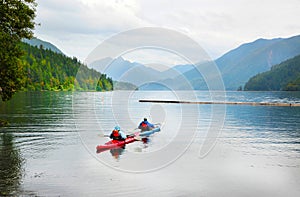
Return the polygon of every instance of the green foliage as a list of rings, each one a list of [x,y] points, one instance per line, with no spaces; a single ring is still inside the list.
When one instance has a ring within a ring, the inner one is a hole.
[[[257,75],[251,78],[246,84],[244,90],[257,91],[277,91],[281,90],[298,91],[300,90],[300,55],[272,67],[271,70]]]
[[[290,82],[285,86],[283,90],[288,91],[300,91],[300,75],[297,79]]]
[[[31,38],[33,34],[32,30],[35,24],[34,22],[35,14],[35,0],[2,0],[0,3],[0,66],[0,96],[3,101],[9,100],[15,92],[21,88],[24,82],[23,63],[20,59],[23,53],[20,48],[19,44],[22,38]]]
[[[25,85],[23,90],[38,91],[44,90],[57,91],[71,91],[75,90],[88,91],[108,91],[113,89],[112,79],[107,77],[105,74],[101,74],[94,70],[89,68],[78,61],[77,58],[71,58],[59,53],[54,52],[48,49],[44,49],[40,47],[35,47],[25,43],[22,43],[22,47],[26,53],[23,59],[24,67],[24,71],[26,75]]]

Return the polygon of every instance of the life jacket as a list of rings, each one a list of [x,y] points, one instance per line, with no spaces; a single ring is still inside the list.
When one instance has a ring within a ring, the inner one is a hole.
[[[141,127],[146,128],[148,126],[147,123],[143,122],[141,123]]]
[[[147,123],[143,121],[140,125],[139,128],[140,129],[142,130],[140,131],[148,131],[149,129],[149,127]]]
[[[124,139],[123,139],[121,135],[118,130],[113,130],[113,131],[110,136],[111,139],[120,141],[121,140],[126,140]]]
[[[120,135],[118,130],[113,130],[113,136],[115,137],[119,137]]]

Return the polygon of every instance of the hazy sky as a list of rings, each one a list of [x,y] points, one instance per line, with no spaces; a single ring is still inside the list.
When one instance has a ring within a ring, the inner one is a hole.
[[[72,57],[74,56],[83,61],[94,48],[106,39],[121,32],[135,28],[146,27],[162,27],[171,29],[187,35],[194,40],[214,59],[246,42],[251,42],[259,38],[264,38],[268,39],[281,37],[285,38],[300,34],[300,0],[183,0],[83,0],[37,0],[38,5],[36,22],[42,24],[36,27],[35,36],[43,40],[51,42],[59,48],[67,55]]]

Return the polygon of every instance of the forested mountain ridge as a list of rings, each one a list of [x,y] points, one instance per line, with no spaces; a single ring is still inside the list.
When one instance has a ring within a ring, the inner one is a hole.
[[[270,70],[271,67],[296,56],[300,53],[300,35],[287,38],[277,38],[269,40],[265,39],[259,39],[253,42],[244,44],[237,48],[227,53],[223,56],[215,61],[219,68],[222,74],[226,89],[231,90],[236,90],[240,86],[244,86],[249,79],[257,74]]]
[[[211,66],[217,66],[220,71],[220,74],[223,80],[224,84],[226,90],[236,90],[240,87],[243,87],[249,79],[257,74],[270,70],[272,66],[280,63],[286,60],[294,57],[300,53],[300,35],[287,38],[261,39],[261,38],[249,43],[245,43],[221,56],[213,62],[209,63],[204,63],[196,65],[198,67],[188,71],[183,74],[183,76],[178,76],[169,83],[182,85],[177,82],[183,78],[190,81],[190,83],[194,89],[199,90],[207,90],[206,82],[199,72],[200,68],[209,68],[208,64]],[[212,79],[207,79],[212,82],[214,81],[213,77]],[[182,87],[178,87],[179,90]]]
[[[300,91],[300,55],[297,56],[274,66],[273,66],[270,71],[264,72],[253,77],[245,84],[244,90],[251,91],[277,91],[281,90],[296,91]]]
[[[211,67],[217,67],[220,72],[219,77],[222,77],[224,84],[226,90],[236,90],[244,86],[249,79],[257,74],[270,70],[272,66],[294,57],[300,53],[300,35],[287,38],[261,39],[261,38],[249,43],[245,43],[230,51],[214,61],[206,62],[202,62],[195,65],[178,65],[171,68],[170,70],[162,72],[148,67],[140,63],[127,61],[121,57],[114,59],[108,57],[94,62],[89,65],[90,67],[107,74],[115,80],[117,80],[131,83],[138,87],[144,85],[143,89],[153,90],[162,89],[164,90],[166,85],[169,89],[179,90],[185,90],[189,89],[200,90],[208,90],[207,83],[208,82],[214,83],[215,79],[213,75],[218,73],[213,73],[209,76],[202,76],[201,70],[203,72],[210,73]],[[159,88],[157,84],[161,84]],[[181,68],[178,70],[175,68]],[[224,87],[218,87],[221,89]]]
[[[104,74],[102,74],[93,69],[90,69],[86,66],[80,62],[74,57],[72,58],[68,57],[61,53],[56,53],[49,49],[44,49],[43,46],[38,47],[30,45],[26,43],[21,43],[21,46],[25,53],[23,57],[22,61],[24,61],[24,73],[27,77],[25,79],[25,85],[23,90],[64,90],[101,91],[106,91],[113,90],[113,84],[112,79],[108,77]]]

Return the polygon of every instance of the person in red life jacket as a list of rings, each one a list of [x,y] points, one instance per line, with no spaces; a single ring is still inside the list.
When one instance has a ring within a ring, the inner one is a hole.
[[[145,119],[139,124],[138,128],[142,130],[143,131],[147,131],[152,129],[155,128],[155,125],[150,123],[151,122],[148,122],[147,118],[143,118]]]
[[[122,141],[126,139],[126,135],[121,131],[120,132],[120,127],[118,126],[116,126],[110,135],[110,138],[114,140]]]

